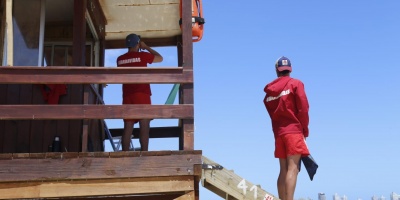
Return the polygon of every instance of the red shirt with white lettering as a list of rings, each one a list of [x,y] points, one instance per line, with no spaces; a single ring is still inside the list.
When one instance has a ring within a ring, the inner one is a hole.
[[[127,52],[117,58],[117,66],[120,67],[147,67],[147,64],[151,64],[153,61],[155,56],[153,54],[146,52]],[[151,93],[150,84],[123,84],[123,96],[131,94],[140,92],[141,93],[145,93],[151,95]]]
[[[305,95],[304,84],[300,80],[294,79],[289,76],[281,76],[265,86],[264,90],[266,94],[264,101],[265,106],[271,118],[272,126],[275,137],[286,134],[293,133],[302,133],[304,137],[308,137],[309,133],[308,127],[309,121],[309,117],[308,113],[309,109],[309,106],[306,94]]]

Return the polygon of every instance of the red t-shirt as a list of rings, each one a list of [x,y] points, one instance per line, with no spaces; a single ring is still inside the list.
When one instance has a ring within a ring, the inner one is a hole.
[[[302,133],[306,138],[309,134],[308,126],[309,122],[309,114],[308,116],[309,106],[308,102],[304,88],[304,84],[300,80],[294,79],[288,76],[283,76],[276,79],[270,83],[265,86],[264,90],[266,94],[264,101],[265,106],[271,118],[272,126],[275,137],[285,134],[292,133]]]
[[[147,64],[151,64],[153,61],[155,56],[153,54],[146,52],[127,52],[117,58],[117,66],[120,67],[147,67]],[[145,93],[151,95],[151,93],[150,84],[123,84],[123,96],[131,94],[140,92],[141,93]]]

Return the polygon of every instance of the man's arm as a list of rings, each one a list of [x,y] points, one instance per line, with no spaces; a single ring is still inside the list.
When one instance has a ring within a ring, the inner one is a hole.
[[[309,116],[308,114],[309,110],[309,106],[307,97],[305,92],[304,85],[302,82],[299,82],[298,86],[297,84],[296,96],[295,94],[296,100],[296,104],[298,111],[297,117],[299,120],[303,128],[303,135],[306,137],[308,137],[309,133],[308,127],[309,123]]]
[[[140,43],[140,48],[143,49],[147,50],[150,53],[154,55],[154,58],[153,63],[163,62],[161,61],[163,61],[163,57],[156,51],[150,47],[142,41]]]

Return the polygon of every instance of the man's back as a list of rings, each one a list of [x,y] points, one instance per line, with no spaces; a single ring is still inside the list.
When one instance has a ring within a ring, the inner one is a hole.
[[[264,99],[264,103],[269,114],[271,118],[273,130],[276,137],[277,136],[289,133],[303,133],[306,138],[308,135],[308,111],[309,107],[307,98],[304,89],[304,84],[300,80],[294,79],[289,76],[281,76],[265,86],[264,91],[267,93]]]

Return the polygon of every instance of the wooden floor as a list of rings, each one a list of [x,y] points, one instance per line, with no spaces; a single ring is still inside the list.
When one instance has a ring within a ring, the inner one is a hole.
[[[12,199],[33,198],[48,199],[52,198],[73,199],[84,199],[88,198],[103,199],[128,199],[149,200],[162,199],[168,200],[199,199],[198,193],[201,174],[202,151],[156,151],[154,152],[105,152],[83,153],[48,153],[26,154],[0,154],[0,199]]]

